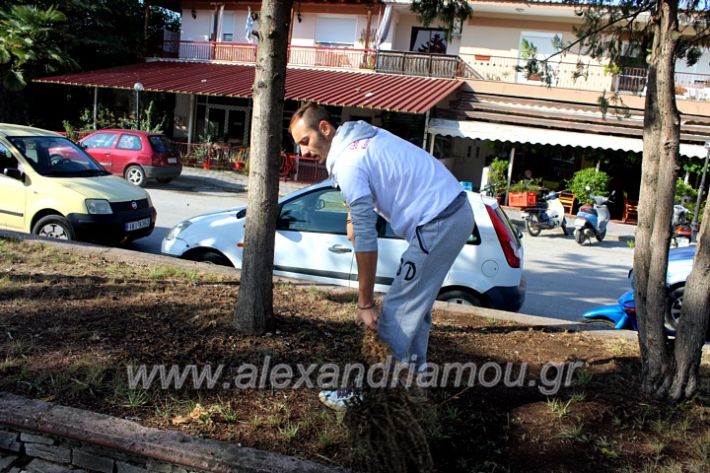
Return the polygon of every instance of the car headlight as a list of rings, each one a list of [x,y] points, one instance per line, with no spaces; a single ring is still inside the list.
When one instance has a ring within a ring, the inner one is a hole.
[[[86,199],[85,202],[88,213],[93,215],[106,214],[113,214],[110,204],[107,200],[99,199]]]
[[[170,241],[175,239],[182,231],[191,225],[191,221],[184,221],[173,227],[169,233],[165,238],[166,241]]]

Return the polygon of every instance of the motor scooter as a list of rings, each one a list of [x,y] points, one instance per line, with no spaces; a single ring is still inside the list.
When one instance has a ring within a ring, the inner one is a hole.
[[[543,229],[552,229],[560,227],[565,235],[567,235],[566,220],[563,206],[559,199],[560,192],[551,192],[540,199],[535,207],[527,207],[522,209],[521,217],[525,222],[526,229],[531,236],[538,236]]]
[[[575,221],[574,237],[577,243],[581,245],[587,240],[591,241],[593,235],[600,243],[605,238],[607,230],[607,225],[610,219],[610,215],[607,204],[613,202],[611,199],[614,195],[614,191],[609,197],[597,196],[590,196],[593,202],[593,206],[589,205],[585,205],[580,208],[576,216]]]
[[[671,242],[674,247],[689,246],[691,242],[692,228],[687,217],[690,211],[682,205],[674,205],[673,209],[672,232],[672,240]]]
[[[586,323],[601,323],[612,326],[615,329],[622,329],[638,331],[637,315],[634,297],[634,291],[633,289],[626,292],[619,297],[617,304],[597,307],[590,310],[584,313],[580,321]],[[664,330],[667,336],[675,336],[675,331],[677,323],[677,318],[675,323],[671,324],[667,322],[664,325]],[[710,340],[710,327],[709,325],[706,335],[706,340]],[[671,297],[673,300],[673,293],[671,293]],[[673,312],[673,306],[670,311]]]
[[[637,330],[636,312],[633,289],[622,294],[618,299],[617,304],[596,307],[584,313],[582,321],[588,323],[600,322],[611,326],[615,329]]]

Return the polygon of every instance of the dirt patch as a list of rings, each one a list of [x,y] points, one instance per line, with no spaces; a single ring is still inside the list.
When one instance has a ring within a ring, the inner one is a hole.
[[[361,446],[353,444],[345,422],[318,402],[318,389],[305,387],[278,389],[268,384],[236,390],[237,376],[247,386],[249,377],[242,367],[287,364],[298,377],[297,365],[338,366],[360,360],[361,329],[353,324],[354,295],[283,284],[276,284],[274,329],[262,338],[239,335],[230,324],[239,290],[238,278],[205,271],[153,265],[128,265],[105,256],[60,250],[35,243],[0,240],[0,390],[131,419],[147,426],[169,429],[349,467],[361,465]],[[704,365],[700,397],[675,407],[639,400],[638,349],[636,343],[541,327],[520,325],[466,314],[435,311],[429,360],[438,366],[453,362],[475,364],[478,370],[473,386],[429,388],[423,422],[436,471],[594,472],[599,471],[706,471],[710,460],[710,374]],[[178,367],[185,376],[183,388],[162,389],[157,378],[151,387],[132,389],[129,385],[129,367],[135,375],[144,364],[148,375],[153,366]],[[203,374],[209,366],[216,380],[213,387],[194,388],[192,374]]]

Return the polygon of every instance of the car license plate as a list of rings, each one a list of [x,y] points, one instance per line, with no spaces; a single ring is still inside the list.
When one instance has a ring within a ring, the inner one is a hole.
[[[585,226],[586,225],[586,221],[587,220],[578,218],[576,219],[574,224],[576,228],[580,228]]]
[[[149,227],[151,222],[151,218],[145,218],[140,220],[126,223],[125,226],[126,231],[133,231]]]
[[[176,164],[177,162],[177,158],[168,158],[167,161],[170,164]]]

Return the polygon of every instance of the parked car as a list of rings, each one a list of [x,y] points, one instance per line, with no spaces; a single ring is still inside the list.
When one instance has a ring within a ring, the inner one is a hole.
[[[156,212],[147,193],[124,180],[111,175],[83,150],[69,140],[54,132],[18,125],[0,124],[0,229],[32,233],[42,236],[67,240],[80,240],[115,243],[132,240],[149,235],[153,230],[156,219]]]
[[[342,286],[357,287],[357,267],[351,242],[346,237],[346,208],[340,191],[332,186],[328,180],[281,198],[275,241],[274,274]],[[525,292],[523,269],[524,253],[518,230],[511,224],[503,210],[494,199],[468,192],[476,223],[469,239],[447,275],[439,295],[439,300],[517,311],[523,304]],[[241,207],[203,215],[184,221],[173,228],[162,242],[162,253],[188,259],[242,268],[243,244],[246,208]],[[389,225],[380,217],[378,224],[378,264],[375,290],[386,293],[400,265],[400,257],[408,244],[395,234]]]
[[[665,317],[665,326],[671,335],[676,327],[681,314],[685,283],[692,269],[696,248],[695,244],[687,247],[670,249],[666,277],[666,285],[670,301],[669,310]],[[599,322],[611,325],[617,329],[624,329],[637,330],[636,317],[636,309],[633,289],[621,295],[616,304],[594,308],[584,313],[582,321],[590,323]],[[628,277],[633,281],[631,270]]]
[[[167,183],[181,174],[182,168],[178,152],[174,144],[163,134],[134,130],[112,129],[105,129],[91,133],[80,140],[80,145],[107,170],[113,174],[123,177],[130,182],[138,186],[144,187],[149,179],[155,179],[161,183]]]

